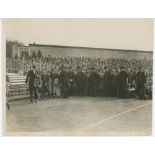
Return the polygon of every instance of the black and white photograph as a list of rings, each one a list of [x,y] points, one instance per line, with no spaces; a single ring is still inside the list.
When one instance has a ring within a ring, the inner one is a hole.
[[[5,115],[3,115],[3,127],[4,135],[23,136],[152,136],[152,93],[153,89],[152,85],[153,81],[153,19],[104,19],[100,18],[94,19],[62,18],[50,19],[2,19],[3,49],[5,63],[3,73],[4,78],[3,87],[4,94],[3,97],[3,111]]]

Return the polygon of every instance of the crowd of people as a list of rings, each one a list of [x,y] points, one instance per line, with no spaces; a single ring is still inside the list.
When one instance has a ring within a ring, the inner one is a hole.
[[[69,96],[95,96],[112,97],[125,98],[134,97],[142,99],[152,99],[152,73],[153,61],[149,59],[136,59],[114,58],[107,58],[85,57],[49,57],[43,58],[39,59],[32,59],[32,69],[27,73],[26,83],[29,83],[29,88],[31,101],[32,103],[34,97],[36,101],[40,98],[43,99],[46,97],[62,97],[66,98]]]

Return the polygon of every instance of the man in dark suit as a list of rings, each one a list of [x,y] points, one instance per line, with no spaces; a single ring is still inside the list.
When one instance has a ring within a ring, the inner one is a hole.
[[[85,87],[86,79],[86,75],[83,73],[81,68],[80,67],[76,67],[78,68],[78,71],[76,77],[77,88],[78,92],[78,96],[84,96]]]
[[[110,71],[109,72],[109,67],[105,66],[107,67],[104,67],[105,71],[103,78],[104,86],[104,93],[105,97],[111,97],[112,95],[112,75]]]
[[[68,73],[69,83],[69,95],[74,95],[75,91],[74,89],[75,79],[75,75],[73,71],[71,66],[70,65]]]
[[[98,96],[98,90],[100,79],[100,77],[98,73],[95,69],[96,68],[92,67],[90,73],[89,79],[90,85],[90,95],[93,96]]]
[[[35,84],[36,74],[37,76],[36,70],[36,66],[34,65],[32,65],[32,69],[28,71],[28,72],[25,83],[27,84],[28,82],[29,86],[30,100],[31,103],[33,103],[33,95],[34,97],[36,104],[38,100],[36,99],[38,99],[37,92]]]
[[[137,85],[136,89],[137,95],[138,95],[140,99],[145,99],[145,92],[146,78],[144,71],[143,72],[142,67],[139,67],[139,70],[137,74],[136,75],[136,85]]]
[[[62,65],[61,69],[62,67],[62,71],[60,73],[60,78],[59,76],[61,87],[61,91],[63,98],[67,98],[68,96],[68,84],[69,82],[68,73],[64,67]]]
[[[118,76],[118,94],[119,98],[126,98],[126,94],[128,86],[128,76],[127,72],[126,72],[124,67],[123,66],[119,69],[121,70]]]

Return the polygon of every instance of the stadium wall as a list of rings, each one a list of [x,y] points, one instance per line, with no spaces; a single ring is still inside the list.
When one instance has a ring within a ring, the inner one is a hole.
[[[118,58],[126,58],[130,59],[134,58],[139,59],[145,58],[148,59],[152,59],[153,57],[153,52],[151,51],[144,51],[128,50],[110,49],[93,48],[81,47],[75,47],[65,46],[49,45],[31,44],[29,44],[30,50],[31,55],[34,51],[37,55],[37,53],[39,50],[43,53],[42,54],[47,56],[50,55],[53,57],[60,57],[71,56],[78,57],[76,56],[94,57],[102,57],[107,58],[111,57]]]

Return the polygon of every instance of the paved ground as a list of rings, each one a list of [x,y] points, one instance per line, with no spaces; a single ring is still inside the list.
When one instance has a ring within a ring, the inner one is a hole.
[[[57,135],[61,136],[65,135],[74,136],[72,135],[89,136],[115,136],[119,135],[124,136],[134,135],[138,136],[142,135],[145,136],[151,135],[152,119],[152,101],[143,101],[135,99],[120,99],[112,98],[90,97],[70,97],[66,99],[51,99],[45,100],[35,104],[28,104],[28,100],[14,102],[11,106],[11,110],[6,112],[6,128],[7,134],[24,135],[50,135],[52,136]]]

